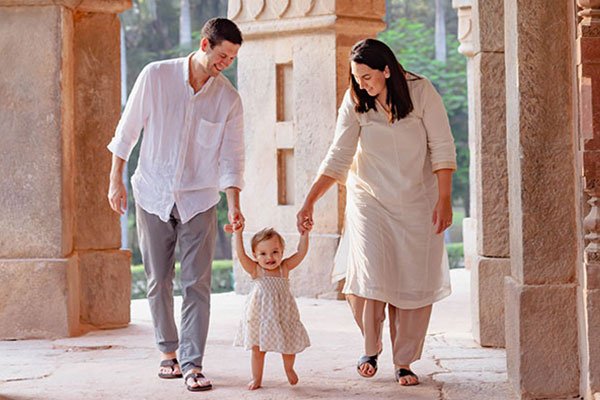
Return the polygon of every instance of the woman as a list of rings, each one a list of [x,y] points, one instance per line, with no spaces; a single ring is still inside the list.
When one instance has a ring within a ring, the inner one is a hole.
[[[347,185],[345,228],[335,262],[346,267],[346,281],[343,289],[364,339],[364,355],[358,361],[357,370],[364,377],[371,377],[377,372],[377,358],[382,349],[381,337],[386,304],[388,308],[396,379],[402,385],[414,385],[420,383],[409,364],[420,358],[433,303],[450,294],[448,267],[442,232],[450,226],[452,220],[451,193],[452,172],[456,169],[454,144],[445,110],[441,98],[429,81],[404,70],[388,46],[374,39],[366,39],[354,45],[350,57],[350,86],[340,106],[334,140],[297,217],[298,228],[301,233],[313,226],[313,205],[336,182]]]

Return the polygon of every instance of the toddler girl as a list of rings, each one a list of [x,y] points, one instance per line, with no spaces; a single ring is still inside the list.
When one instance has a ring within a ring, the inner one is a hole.
[[[254,235],[251,241],[252,253],[256,261],[247,256],[244,249],[242,234],[243,226],[234,232],[236,251],[240,262],[245,271],[252,277],[254,286],[247,298],[244,314],[234,344],[252,351],[252,379],[248,385],[250,391],[261,387],[264,364],[265,353],[269,351],[281,353],[287,378],[290,384],[295,385],[299,380],[294,368],[295,354],[300,352],[310,345],[308,335],[299,317],[298,309],[293,296],[290,291],[288,277],[289,272],[300,264],[308,250],[308,232],[302,233],[296,253],[283,260],[284,241],[280,234],[271,228],[264,229]]]

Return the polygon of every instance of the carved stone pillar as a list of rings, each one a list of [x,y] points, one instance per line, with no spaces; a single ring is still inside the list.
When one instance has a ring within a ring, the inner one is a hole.
[[[228,14],[241,28],[245,39],[238,56],[238,87],[244,102],[248,185],[242,192],[241,201],[247,222],[246,239],[262,227],[273,226],[286,238],[286,255],[294,251],[298,240],[295,216],[311,184],[333,138],[337,109],[348,85],[349,73],[348,57],[352,45],[360,39],[374,36],[385,27],[382,18],[385,12],[385,0],[360,1],[346,0],[230,0]],[[330,190],[317,204],[315,210],[315,226],[311,234],[311,249],[301,267],[292,272],[292,288],[295,294],[303,296],[336,296],[336,285],[332,283],[330,276],[342,222],[344,200],[342,191]],[[249,280],[236,261],[234,269],[237,293],[245,293],[249,288]]]
[[[578,223],[575,163],[576,133],[574,90],[575,75],[573,54],[575,19],[574,3],[560,0],[504,0],[505,32],[507,140],[509,188],[511,276],[506,278],[505,293],[507,363],[509,380],[520,399],[569,398],[579,395],[579,367],[576,272],[579,261],[578,243],[581,239]]]
[[[453,6],[458,9],[460,51],[468,57],[469,113],[469,128],[471,217],[463,221],[466,265],[471,268],[471,303],[474,338],[483,346],[504,347],[504,314],[503,287],[504,277],[510,273],[508,223],[508,186],[506,156],[506,128],[504,70],[504,31],[503,4],[495,0],[454,0]]]
[[[580,314],[584,331],[580,334],[581,362],[581,385],[587,398],[600,398],[600,337],[598,333],[600,326],[600,212],[599,208],[600,190],[600,0],[578,0],[579,14],[581,18],[577,31],[577,69],[579,92],[579,131],[581,157],[583,164],[583,185],[585,192],[589,197],[589,211],[584,220],[585,238],[588,243],[584,251],[584,265],[579,277],[582,300]]]
[[[120,250],[119,217],[109,209],[106,199],[111,154],[105,149],[119,116],[119,21],[116,13],[125,10],[130,4],[127,0],[42,1],[0,0],[0,45],[2,49],[0,83],[3,105],[0,109],[0,130],[3,134],[0,189],[3,194],[0,198],[0,283],[0,339],[13,339],[75,335],[91,328],[124,326],[129,322],[130,273],[129,252]]]

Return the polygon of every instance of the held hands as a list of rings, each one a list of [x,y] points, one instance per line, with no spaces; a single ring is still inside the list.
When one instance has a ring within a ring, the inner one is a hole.
[[[435,233],[439,234],[451,226],[452,222],[452,211],[451,200],[449,197],[448,199],[440,198],[437,202],[433,212],[432,218],[432,222],[435,227]]]
[[[114,179],[110,179],[109,189],[107,197],[111,208],[113,210],[122,216],[127,208],[127,194],[125,186],[119,176],[118,178]]]
[[[313,206],[304,205],[297,214],[297,227],[300,234],[302,235],[312,230],[314,224],[313,217]]]
[[[230,223],[223,226],[224,231],[228,233],[234,233],[239,231],[243,231],[245,223],[245,220],[241,212],[238,208],[231,208],[228,213],[228,218]]]

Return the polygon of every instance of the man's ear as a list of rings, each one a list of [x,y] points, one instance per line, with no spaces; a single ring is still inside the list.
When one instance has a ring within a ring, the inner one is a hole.
[[[200,49],[204,52],[206,52],[209,47],[210,47],[210,43],[208,39],[204,37],[200,40]]]

